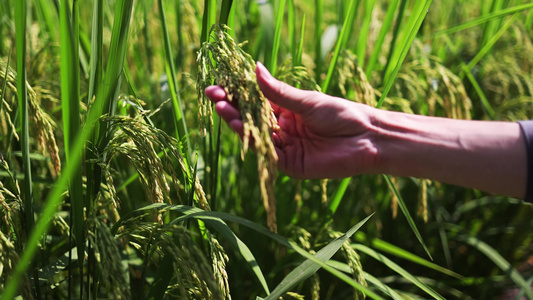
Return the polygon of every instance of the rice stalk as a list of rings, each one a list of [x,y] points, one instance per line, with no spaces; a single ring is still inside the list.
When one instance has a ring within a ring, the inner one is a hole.
[[[368,285],[365,279],[365,274],[362,267],[361,262],[360,256],[358,254],[350,244],[350,240],[348,240],[341,246],[341,251],[347,262],[349,266],[354,279],[358,281],[363,286],[367,287]],[[328,228],[327,231],[330,238],[336,239],[342,236],[343,233]],[[359,291],[354,289],[354,299],[362,299],[366,298],[365,294]]]
[[[208,239],[210,252],[210,256],[212,261],[212,266],[214,277],[219,289],[221,292],[224,299],[231,299],[229,282],[228,275],[226,271],[226,265],[229,261],[229,258],[226,254],[223,248],[218,241],[212,234],[208,234]]]
[[[418,215],[422,217],[425,223],[429,222],[428,221],[428,205],[427,201],[428,195],[427,188],[430,181],[426,179],[419,179],[419,198],[418,211]]]
[[[28,96],[28,113],[29,121],[36,132],[37,145],[43,154],[47,153],[50,157],[52,167],[50,170],[55,177],[61,170],[61,162],[55,134],[57,126],[51,117],[41,106],[42,100],[47,100],[53,102],[57,101],[52,92],[39,86],[32,87],[26,81],[26,88]],[[6,91],[1,91],[7,95],[2,99],[3,103],[5,121],[7,126],[13,129],[15,128],[9,113],[15,104],[12,95],[17,95],[17,73],[9,66],[4,62],[0,62],[0,78],[6,79]],[[14,137],[18,140],[17,130],[13,130]]]
[[[10,276],[13,271],[15,265],[18,263],[19,257],[15,248],[15,247],[8,237],[7,238],[1,230],[0,232],[0,290],[4,290],[7,280]],[[21,280],[19,289],[20,293],[24,299],[34,299],[32,291],[30,285],[30,281],[28,277],[24,275]]]
[[[372,106],[376,106],[377,103],[374,89],[368,80],[364,72],[359,63],[358,57],[348,50],[343,50],[339,56],[337,72],[335,81],[336,83],[335,87],[339,92],[341,97],[350,99],[352,97],[349,93],[354,92],[353,100],[359,102]]]
[[[277,123],[271,107],[269,103],[258,87],[255,76],[255,64],[252,58],[238,46],[227,32],[228,27],[223,25],[215,25],[212,29],[210,35],[210,41],[203,44],[197,59],[199,65],[197,90],[199,95],[200,118],[206,120],[208,124],[212,124],[210,102],[202,91],[213,81],[224,87],[230,101],[238,106],[243,117],[244,129],[243,144],[241,154],[242,159],[249,149],[253,148],[258,158],[258,171],[263,204],[267,213],[267,224],[274,233],[277,229],[276,222],[276,209],[274,193],[274,185],[277,168],[276,163],[278,158],[272,142],[271,137]]]
[[[176,298],[178,297],[198,299],[225,299],[221,291],[220,291],[211,267],[202,251],[196,245],[192,240],[189,232],[181,226],[172,225],[159,229],[159,241],[156,245],[169,253],[172,260],[174,275],[173,284],[171,284],[166,292],[170,296]]]
[[[120,250],[115,239],[108,226],[98,217],[94,217],[89,219],[92,224],[88,227],[93,229],[89,231],[89,238],[93,247],[96,262],[100,270],[104,270],[106,271],[99,272],[100,276],[99,284],[104,287],[112,291],[112,293],[116,299],[131,299],[131,295],[128,282],[120,254]]]

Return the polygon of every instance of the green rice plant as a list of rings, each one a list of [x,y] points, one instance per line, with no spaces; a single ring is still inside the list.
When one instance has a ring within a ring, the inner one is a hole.
[[[214,82],[223,86],[227,92],[229,101],[239,106],[241,113],[244,117],[244,130],[242,154],[243,159],[249,148],[253,148],[258,157],[258,170],[264,207],[267,212],[267,221],[270,228],[276,232],[276,209],[274,193],[274,185],[277,168],[276,170],[277,155],[270,137],[275,128],[276,120],[269,103],[260,90],[255,79],[255,64],[250,56],[239,47],[234,42],[227,32],[227,27],[216,25],[210,33],[211,42],[204,43],[198,57],[199,75],[197,88],[199,95],[201,111],[200,118],[210,118],[210,101],[204,96],[203,91],[208,84]],[[214,63],[209,59],[213,57]]]
[[[79,54],[78,12],[77,1],[73,1],[72,9],[69,1],[62,1],[60,15],[60,26],[61,30],[60,34],[61,52],[61,79],[62,109],[65,151],[67,164],[73,164],[71,151],[77,151],[72,148],[75,138],[79,135],[80,127],[80,119],[79,62],[78,52]],[[73,177],[69,178],[69,193],[71,205],[72,217],[71,225],[75,239],[78,258],[78,267],[81,274],[83,271],[85,242],[84,209],[84,198],[82,188],[82,179],[81,168],[80,167]],[[80,287],[80,294],[83,294],[83,278]]]
[[[163,6],[163,0],[159,0],[158,4],[163,33],[165,48],[164,46],[165,51],[166,63],[167,77],[170,78],[169,83],[173,109],[174,111],[174,120],[178,137],[184,145],[183,153],[185,158],[185,162],[189,162],[190,153],[189,144],[187,140],[188,132],[182,108],[183,106],[183,102],[180,97],[176,70],[174,63],[170,41],[165,13]]]

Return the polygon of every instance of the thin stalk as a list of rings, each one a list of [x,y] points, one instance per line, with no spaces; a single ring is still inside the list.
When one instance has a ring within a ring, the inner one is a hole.
[[[163,0],[158,0],[158,4],[164,40],[164,46],[166,61],[166,67],[172,102],[174,113],[174,122],[177,130],[177,137],[183,145],[183,154],[186,166],[190,160],[190,151],[188,139],[188,132],[182,108],[184,105],[179,93],[179,88],[176,74],[177,74],[173,59],[169,33],[167,26],[166,17],[163,5]]]
[[[395,78],[408,53],[410,48],[427,13],[432,0],[420,0],[415,3],[415,7],[419,7],[416,12],[413,12],[404,30],[403,36],[400,43],[399,43],[401,51],[396,58],[396,54],[391,58],[395,66],[392,70],[389,76],[386,75],[384,81],[386,84],[383,92],[379,100],[377,107],[380,108],[382,104],[388,93],[392,87]]]
[[[371,78],[371,74],[374,69],[380,54],[383,50],[382,48],[385,38],[391,27],[394,20],[394,15],[399,4],[399,0],[392,0],[388,7],[387,12],[385,17],[377,39],[374,45],[373,51],[371,56],[366,67],[365,74],[367,78]]]
[[[67,165],[73,163],[72,158],[72,148],[74,139],[79,135],[80,125],[80,114],[79,70],[78,43],[79,39],[78,22],[78,1],[74,0],[71,12],[68,0],[62,0],[61,5],[60,15],[61,73],[61,95],[65,150]],[[72,215],[71,221],[78,254],[78,265],[80,274],[83,274],[84,248],[85,248],[84,235],[84,203],[82,187],[82,177],[81,170],[79,167],[74,175],[69,179],[69,187]],[[83,295],[83,276],[80,276],[81,281],[80,288],[80,295]]]
[[[345,36],[347,35],[349,30],[353,25],[353,24],[348,23],[355,18],[352,16],[355,15],[356,10],[355,7],[359,0],[351,0],[348,10],[348,14],[345,19],[341,30],[337,40],[330,64],[328,70],[326,77],[321,87],[323,93],[327,93],[335,70],[337,61],[341,50],[343,41]]]
[[[485,23],[495,19],[501,18],[505,16],[526,10],[533,8],[533,2],[528,4],[518,5],[516,6],[500,10],[480,17],[470,21],[464,23],[454,27],[438,31],[434,34],[429,37],[434,38],[438,36],[450,34],[477,26]]]
[[[15,1],[15,26],[17,57],[17,95],[18,99],[19,115],[21,123],[21,145],[23,168],[24,176],[22,193],[23,197],[25,231],[27,235],[34,231],[34,222],[32,179],[30,156],[29,121],[28,114],[28,99],[26,65],[26,39],[27,5],[26,0]],[[31,257],[28,262],[31,266],[35,283],[36,296],[40,299],[40,293],[38,275],[38,270],[36,264],[31,262]]]
[[[274,74],[275,74],[277,66],[278,55],[280,44],[281,34],[281,30],[283,22],[283,18],[285,9],[286,0],[280,0],[276,11],[276,21],[273,48],[272,52],[271,61],[270,71]]]
[[[364,2],[364,18],[363,23],[359,32],[359,36],[356,47],[356,52],[358,60],[360,63],[360,65],[364,65],[366,50],[367,40],[369,32],[370,27],[370,23],[372,19],[372,15],[374,7],[376,0],[368,0]]]
[[[322,45],[321,41],[322,33],[322,29],[323,7],[323,0],[315,0],[315,30],[314,34],[315,40],[315,74],[316,78],[315,79],[317,83],[321,83],[322,61],[322,55],[321,51]]]
[[[228,25],[228,22],[230,14],[233,4],[233,0],[223,0],[222,3],[220,15],[219,19],[219,23],[225,24]]]
[[[296,28],[295,11],[294,0],[289,0],[288,2],[287,15],[287,21],[289,40],[289,44],[291,56],[293,60],[293,64],[297,53],[296,32]]]
[[[294,66],[300,66],[302,63],[303,49],[304,41],[305,27],[306,15],[304,14],[302,21],[301,29],[300,32],[300,36],[298,44],[298,47],[295,58],[294,59]]]
[[[493,47],[496,43],[507,30],[514,22],[518,18],[518,13],[515,13],[508,22],[505,23],[486,43],[481,50],[479,50],[472,60],[466,65],[466,70],[470,71],[480,62],[482,58],[488,55]],[[464,76],[464,70],[461,74],[461,76]]]

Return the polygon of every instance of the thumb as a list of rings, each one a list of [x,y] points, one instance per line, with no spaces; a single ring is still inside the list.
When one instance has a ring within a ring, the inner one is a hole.
[[[275,79],[261,62],[257,62],[256,69],[256,76],[259,87],[268,100],[277,105],[298,114],[305,112],[312,104],[316,102],[317,95],[316,92],[298,89],[276,79]]]

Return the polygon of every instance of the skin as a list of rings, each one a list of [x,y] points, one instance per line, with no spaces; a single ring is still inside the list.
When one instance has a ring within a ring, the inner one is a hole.
[[[261,63],[257,63],[256,74],[259,86],[271,104],[278,121],[279,129],[272,137],[279,158],[278,165],[279,169],[292,177],[302,179],[333,178],[343,178],[361,174],[388,174],[396,176],[410,176],[435,180],[481,190],[491,193],[523,198],[526,190],[526,151],[524,138],[518,124],[509,122],[469,121],[414,115],[376,109],[369,106],[313,91],[301,90],[274,79]],[[243,125],[237,105],[229,102],[223,87],[210,85],[204,92],[215,104],[216,112],[242,137]]]

